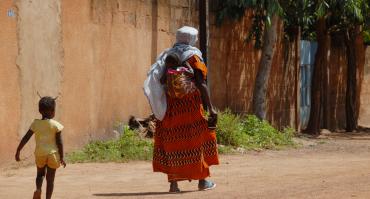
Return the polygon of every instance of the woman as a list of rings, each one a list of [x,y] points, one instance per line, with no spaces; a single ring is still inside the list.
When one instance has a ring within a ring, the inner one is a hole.
[[[202,55],[200,51],[193,46],[197,40],[198,31],[194,28],[185,26],[176,31],[176,42],[173,48],[165,50],[159,57],[157,61],[152,67],[144,84],[144,91],[149,100],[153,112],[158,120],[155,135],[153,163],[153,171],[167,173],[170,184],[170,192],[180,192],[177,182],[183,180],[199,180],[198,186],[199,190],[207,190],[215,188],[216,184],[205,179],[210,176],[209,166],[219,164],[215,131],[214,129],[217,121],[217,114],[211,102],[206,81],[207,73],[207,69],[202,60]],[[189,91],[180,97],[175,97],[165,90],[171,87],[169,81],[163,81],[168,68],[165,62],[167,55],[177,55],[182,65],[188,67],[193,76],[190,80],[194,83],[195,89]],[[204,117],[202,99],[208,109],[209,115],[208,122]]]

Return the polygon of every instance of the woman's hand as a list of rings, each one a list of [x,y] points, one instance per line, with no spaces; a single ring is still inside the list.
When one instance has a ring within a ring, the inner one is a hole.
[[[65,169],[66,165],[66,164],[64,160],[62,158],[60,161],[61,164]]]
[[[18,163],[20,160],[20,152],[17,150],[15,157],[15,159]]]
[[[217,122],[218,118],[218,114],[217,113],[214,109],[215,108],[210,108],[209,112],[208,123],[208,128],[211,129],[216,129]]]

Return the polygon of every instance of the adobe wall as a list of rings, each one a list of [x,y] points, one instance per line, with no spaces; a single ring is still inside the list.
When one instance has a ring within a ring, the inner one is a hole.
[[[247,37],[251,24],[251,13],[246,12],[246,17],[237,22],[226,21],[221,27],[217,27],[214,23],[210,26],[210,55],[209,60],[211,93],[213,101],[217,107],[221,109],[228,108],[235,112],[243,114],[252,114],[252,101],[254,84],[259,64],[260,54],[260,50],[255,49],[253,44],[245,40]],[[273,60],[267,95],[267,118],[275,127],[295,126],[295,88],[294,84],[295,72],[295,57],[294,42],[285,41],[281,33],[278,38],[275,56]],[[282,31],[282,25],[280,25],[278,32]],[[213,18],[210,22],[214,22]]]
[[[18,133],[20,129],[21,108],[20,80],[19,69],[17,68],[16,61],[18,51],[17,40],[17,21],[16,17],[8,17],[7,13],[9,9],[15,10],[15,6],[11,0],[2,0],[0,3],[0,25],[1,29],[0,34],[0,39],[1,43],[0,48],[0,120],[0,126],[2,126],[2,130],[0,130],[0,163],[3,162],[5,157],[7,161],[13,158],[17,144],[18,138]]]
[[[113,137],[112,129],[116,121],[126,121],[130,115],[147,116],[150,110],[142,89],[143,82],[152,62],[161,51],[173,45],[177,28],[186,25],[192,25],[196,23],[195,1],[167,0],[59,0],[46,1],[42,0],[25,1],[21,0],[2,0],[0,4],[0,25],[2,29],[0,33],[0,60],[2,60],[0,70],[0,124],[4,127],[0,132],[0,165],[13,159],[15,149],[20,139],[25,133],[33,119],[39,118],[37,103],[39,99],[37,92],[43,95],[58,96],[56,119],[62,122],[66,127],[63,132],[67,150],[79,147],[93,139]],[[31,157],[33,145],[26,146],[23,157]],[[16,17],[6,17],[8,8],[13,8],[16,12]]]
[[[362,126],[366,127],[370,127],[370,48],[368,47],[367,46],[365,59],[364,78],[362,84],[361,95],[361,99],[359,117],[359,125]]]

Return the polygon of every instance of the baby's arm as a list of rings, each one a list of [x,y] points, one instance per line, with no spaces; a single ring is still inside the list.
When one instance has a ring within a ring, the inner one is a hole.
[[[60,161],[63,166],[66,167],[66,164],[64,160],[64,154],[63,143],[62,139],[61,132],[58,132],[56,135],[56,142],[58,149],[58,150],[60,157]]]
[[[22,149],[27,143],[34,133],[32,130],[28,130],[28,131],[24,136],[19,144],[17,148],[17,151],[15,157],[16,161],[20,161],[20,152]]]

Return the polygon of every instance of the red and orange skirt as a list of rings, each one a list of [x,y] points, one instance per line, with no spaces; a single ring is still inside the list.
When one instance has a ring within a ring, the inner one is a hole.
[[[172,98],[167,95],[167,111],[164,120],[157,122],[156,131],[154,137],[154,144],[153,167],[154,172],[162,172],[168,174],[168,181],[193,180],[205,179],[210,176],[209,166],[219,164],[215,131],[208,129],[207,121],[204,116],[204,112],[200,92],[197,90],[181,98]]]

